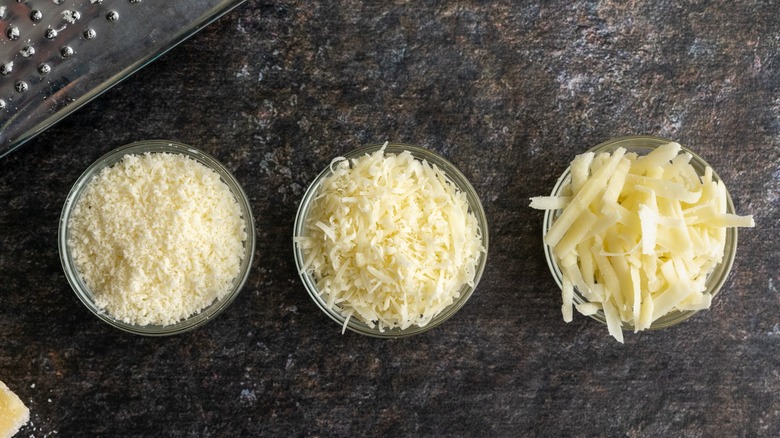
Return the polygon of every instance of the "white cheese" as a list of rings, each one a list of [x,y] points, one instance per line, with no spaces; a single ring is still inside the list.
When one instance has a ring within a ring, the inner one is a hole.
[[[239,271],[244,252],[243,243],[246,239],[246,225],[233,194],[217,173],[191,158],[181,154],[149,153],[141,155],[127,155],[118,163],[101,171],[89,184],[75,206],[69,223],[70,235],[69,243],[77,269],[92,292],[97,306],[123,322],[139,325],[170,325],[197,313],[226,295]]]
[[[623,149],[617,151],[593,173],[583,186],[577,193],[573,193],[574,197],[568,206],[564,209],[560,215],[550,228],[545,238],[548,245],[555,247],[564,235],[588,208],[593,201],[601,194],[606,186],[610,176],[613,174],[619,162],[623,157],[625,150]],[[599,159],[592,163],[602,163]]]
[[[29,421],[30,412],[18,396],[14,393],[0,380],[0,438],[9,438],[15,435],[19,430],[23,426]]]
[[[622,343],[624,324],[633,327],[635,331],[647,329],[653,322],[672,311],[708,309],[712,297],[706,290],[706,278],[723,258],[727,227],[753,227],[753,216],[740,216],[726,213],[726,190],[722,182],[713,182],[713,172],[708,166],[701,178],[690,163],[692,155],[680,152],[681,145],[669,142],[644,156],[626,153],[621,147],[611,154],[584,153],[571,162],[571,183],[561,191],[565,196],[532,198],[532,208],[563,210],[546,233],[545,243],[551,247],[563,274],[563,319],[571,321],[572,288],[576,288],[588,302],[574,305],[581,314],[590,315],[602,310],[610,334]]]
[[[413,325],[423,327],[458,298],[463,285],[473,285],[477,263],[484,250],[479,226],[466,198],[437,166],[416,159],[408,152],[387,155],[383,149],[351,160],[340,159],[331,163],[332,175],[323,179],[306,218],[306,233],[295,240],[304,253],[305,262],[302,270],[311,272],[323,298],[329,308],[338,309],[348,321],[352,316],[381,331],[390,328],[405,329]]]
[[[571,201],[571,197],[561,196],[542,196],[531,198],[531,207],[534,208],[543,210],[556,209],[562,209],[566,207]]]

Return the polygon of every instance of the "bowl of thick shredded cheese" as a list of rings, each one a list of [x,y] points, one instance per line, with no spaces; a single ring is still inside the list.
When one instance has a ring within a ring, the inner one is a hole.
[[[704,159],[676,142],[652,136],[633,136],[614,139],[600,144],[575,158],[557,182],[550,196],[531,198],[531,207],[545,210],[543,229],[544,250],[551,272],[562,292],[562,310],[564,321],[571,322],[574,309],[607,325],[609,333],[623,343],[623,332],[665,328],[681,323],[699,311],[710,307],[713,298],[722,288],[734,262],[737,244],[737,227],[754,227],[753,216],[737,216],[732,200],[723,182]]]
[[[153,336],[177,334],[199,327],[226,309],[242,288],[249,274],[255,246],[255,233],[248,198],[233,175],[213,157],[188,145],[164,140],[150,140],[130,144],[113,150],[96,161],[77,180],[66,199],[60,220],[58,242],[62,265],[69,283],[85,306],[106,323],[130,333]]]
[[[359,148],[333,160],[315,179],[303,197],[295,222],[294,249],[296,263],[303,283],[316,305],[343,328],[365,335],[389,338],[418,334],[435,327],[454,315],[471,296],[480,279],[486,263],[488,243],[487,221],[479,198],[471,184],[451,163],[431,151],[411,145],[386,143]]]

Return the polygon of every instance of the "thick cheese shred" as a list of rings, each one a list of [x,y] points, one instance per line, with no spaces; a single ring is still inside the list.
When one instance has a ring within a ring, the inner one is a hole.
[[[458,298],[463,284],[473,285],[477,263],[483,250],[481,231],[465,197],[437,166],[416,159],[407,151],[397,154],[385,153],[383,149],[351,160],[339,159],[331,163],[332,174],[324,178],[306,218],[306,235],[297,237],[296,242],[303,250],[305,261],[303,269],[312,273],[322,297],[329,307],[338,309],[347,320],[353,317],[381,331],[391,328],[405,329],[413,325],[423,327]]]
[[[123,322],[139,325],[170,325],[197,313],[226,295],[239,271],[244,252],[243,243],[246,239],[246,231],[240,208],[229,188],[215,171],[182,154],[149,153],[141,155],[127,155],[118,163],[101,171],[89,184],[75,206],[69,223],[70,235],[69,243],[77,269],[92,292],[97,306]]]
[[[545,243],[551,247],[563,274],[562,291],[564,321],[572,321],[572,306],[586,316],[602,311],[610,332],[618,341],[623,342],[622,325],[626,322],[637,331],[649,328],[653,322],[672,311],[708,309],[712,298],[705,285],[708,276],[721,261],[724,254],[727,227],[753,227],[753,216],[738,216],[726,213],[727,195],[723,182],[714,180],[709,166],[700,177],[690,163],[692,155],[681,152],[680,144],[672,142],[662,145],[643,157],[618,148],[615,152],[595,155],[591,152],[576,156],[571,165],[571,182],[560,196],[531,198],[533,208],[562,211],[545,235]],[[575,287],[588,302],[575,305],[573,295]]]

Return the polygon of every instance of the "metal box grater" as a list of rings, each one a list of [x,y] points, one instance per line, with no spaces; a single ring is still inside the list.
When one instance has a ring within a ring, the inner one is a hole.
[[[86,103],[244,1],[235,0],[0,0],[0,158]]]

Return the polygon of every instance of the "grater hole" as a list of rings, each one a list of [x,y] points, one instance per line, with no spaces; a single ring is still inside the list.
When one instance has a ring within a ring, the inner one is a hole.
[[[58,33],[57,30],[50,28],[48,28],[45,33],[45,38],[51,40],[57,37]]]
[[[17,40],[20,36],[20,32],[19,28],[15,26],[12,26],[8,28],[6,33],[8,38],[12,40]]]
[[[67,58],[74,54],[74,50],[69,46],[64,46],[60,49],[60,53],[63,58]]]
[[[4,76],[9,74],[12,72],[13,68],[13,62],[9,62],[1,65],[0,66],[0,74],[4,75]]]
[[[20,52],[20,53],[24,58],[28,58],[34,55],[35,53],[35,49],[31,46],[25,46]]]
[[[40,22],[43,18],[43,14],[41,11],[37,10],[32,10],[30,13],[30,19],[35,22]]]
[[[51,72],[51,68],[48,64],[44,63],[38,66],[38,71],[41,75],[45,75]]]
[[[15,84],[15,88],[17,92],[22,93],[27,91],[29,87],[29,85],[24,81],[19,81]]]
[[[6,102],[2,99],[0,99],[0,110],[4,109],[6,106]]]
[[[96,36],[96,31],[90,28],[86,28],[83,33],[83,37],[88,40],[94,39]]]
[[[81,14],[77,11],[73,10],[65,10],[67,11],[63,11],[62,16],[63,14],[63,19],[69,23],[73,24],[81,18]]]
[[[106,19],[111,22],[117,21],[119,19],[119,15],[117,11],[111,11],[106,15]]]

